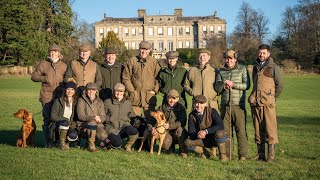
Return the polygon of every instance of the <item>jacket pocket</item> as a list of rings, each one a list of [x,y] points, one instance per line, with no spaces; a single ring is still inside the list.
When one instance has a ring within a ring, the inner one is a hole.
[[[261,103],[264,105],[271,106],[275,106],[275,96],[274,92],[270,89],[271,90],[263,90],[261,93]]]
[[[131,102],[133,106],[138,106],[139,104],[140,97],[138,92],[136,91],[134,91],[129,94],[129,99]]]

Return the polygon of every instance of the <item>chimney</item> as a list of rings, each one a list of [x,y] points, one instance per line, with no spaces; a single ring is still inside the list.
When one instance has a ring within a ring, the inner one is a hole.
[[[217,11],[214,11],[214,17],[218,17],[218,15]]]
[[[175,9],[174,11],[174,15],[178,17],[181,17],[182,15],[182,9]]]
[[[106,19],[107,15],[106,17],[106,13],[104,13],[104,19]]]
[[[146,10],[144,9],[138,9],[138,17],[141,18],[145,16],[146,16]]]

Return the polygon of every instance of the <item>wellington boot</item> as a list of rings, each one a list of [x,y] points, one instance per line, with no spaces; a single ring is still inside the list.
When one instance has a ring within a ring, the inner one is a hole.
[[[88,151],[92,152],[96,152],[100,150],[96,148],[95,144],[96,130],[87,130],[88,136]]]
[[[67,131],[66,129],[61,129],[60,132],[59,137],[60,145],[60,149],[65,150],[66,150],[70,149],[69,144],[70,143],[66,143]]]
[[[210,153],[212,156],[213,157],[217,157],[217,148],[216,147],[212,147]]]
[[[126,153],[127,152],[131,152],[132,150],[131,151],[132,146],[135,142],[137,139],[139,135],[140,134],[135,134],[137,135],[132,135],[127,138],[127,142],[125,146]]]
[[[264,143],[262,144],[257,144],[257,146],[258,154],[252,159],[255,160],[260,160],[265,161],[266,160],[265,153],[265,144]]]
[[[272,162],[275,160],[275,145],[273,144],[268,144],[268,155],[267,162],[271,163]]]
[[[225,162],[229,160],[228,159],[226,153],[226,149],[225,142],[221,143],[218,143],[219,155],[221,156],[219,158],[221,162]]]
[[[54,146],[52,144],[51,141],[49,127],[50,126],[44,125],[42,125],[43,134],[44,140],[44,147],[46,148],[50,148]]]

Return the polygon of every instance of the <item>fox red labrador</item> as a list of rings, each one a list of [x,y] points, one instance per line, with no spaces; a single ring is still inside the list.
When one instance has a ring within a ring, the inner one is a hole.
[[[36,125],[33,118],[31,113],[24,109],[21,109],[17,112],[13,114],[16,118],[19,118],[23,120],[23,122],[16,144],[17,147],[21,147],[25,148],[28,146],[35,146],[35,137]]]

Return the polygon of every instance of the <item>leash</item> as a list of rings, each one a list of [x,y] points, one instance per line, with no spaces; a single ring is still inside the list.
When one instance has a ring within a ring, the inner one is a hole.
[[[229,131],[230,135],[229,133],[230,139],[229,137],[230,142],[228,143],[230,143],[229,148],[229,159],[231,162],[232,158],[232,117],[231,113],[232,107],[231,99],[232,95],[232,88],[230,88],[229,91],[229,116],[230,120]]]

